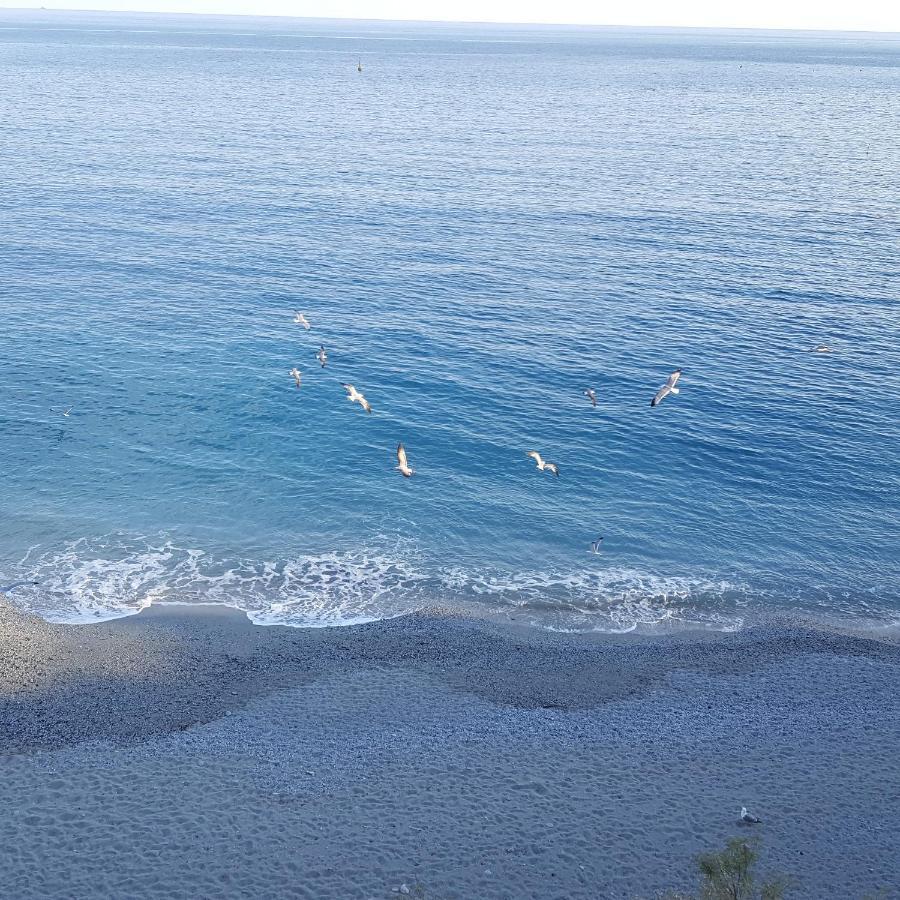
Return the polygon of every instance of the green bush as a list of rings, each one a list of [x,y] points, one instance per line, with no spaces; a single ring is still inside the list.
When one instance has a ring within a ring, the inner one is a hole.
[[[697,861],[701,879],[699,894],[695,896],[669,892],[661,900],[782,900],[789,887],[789,880],[783,877],[777,877],[757,885],[754,869],[759,857],[759,841],[740,838],[731,838],[722,851],[701,854]]]

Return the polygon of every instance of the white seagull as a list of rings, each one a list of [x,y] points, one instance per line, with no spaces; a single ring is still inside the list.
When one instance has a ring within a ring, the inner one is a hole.
[[[290,376],[294,378],[296,385],[297,389],[301,389],[301,382],[302,374],[298,368],[294,367],[289,372]]]
[[[559,477],[558,466],[554,463],[546,462],[537,451],[528,451],[527,456],[535,460],[538,470],[542,471],[548,471],[557,477]]]
[[[316,355],[317,360],[318,360],[323,368],[326,366],[327,361],[328,357],[324,346],[320,346],[320,348]]]
[[[348,395],[347,399],[351,402],[358,402],[363,409],[368,413],[372,411],[371,406],[362,393],[361,393],[351,384],[343,383],[342,387],[347,391]]]
[[[597,407],[597,399],[596,392],[592,389],[589,388],[582,393],[591,401],[593,407]]]
[[[404,477],[411,477],[414,473],[416,471],[409,466],[406,452],[402,442],[398,444],[397,451],[397,456],[398,464],[396,467]]]
[[[740,813],[740,822],[746,825],[761,824],[762,820],[761,819],[750,814],[746,807],[742,807]]]
[[[601,537],[591,542],[591,552],[597,555],[600,551],[603,540],[603,537]]]
[[[676,385],[682,374],[682,369],[678,368],[669,377],[666,383],[659,390],[651,401],[651,407],[655,407],[667,396],[671,393],[676,395],[680,392]]]
[[[821,353],[832,353],[836,351],[824,344],[820,344],[813,348],[808,352]]]
[[[56,408],[51,408],[51,411],[56,412],[61,412],[64,417],[69,417],[71,412],[74,408],[74,406],[71,406],[63,410]]]
[[[298,324],[303,326],[305,330],[310,330],[311,326],[309,322],[301,311],[296,311],[294,319],[294,323]]]

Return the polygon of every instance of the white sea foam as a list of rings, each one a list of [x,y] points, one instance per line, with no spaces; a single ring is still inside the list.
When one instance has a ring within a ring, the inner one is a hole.
[[[724,630],[737,630],[744,620],[735,611],[734,599],[742,590],[731,582],[707,577],[659,576],[628,568],[611,566],[600,570],[570,572],[469,573],[458,569],[444,576],[446,584],[465,588],[476,596],[487,598],[491,605],[503,608],[510,616],[547,629],[570,632],[593,631],[621,633],[637,630],[659,630],[667,628],[708,627]]]
[[[229,560],[200,549],[182,547],[164,536],[155,541],[115,533],[92,541],[78,540],[57,551],[31,552],[24,570],[40,584],[21,586],[10,599],[54,623],[83,623],[134,614],[152,603],[171,602],[223,603],[245,611],[258,624],[285,624],[303,626],[340,625],[375,620],[405,612],[416,607],[411,598],[425,578],[396,555],[354,550],[271,561],[237,558]]]
[[[454,606],[555,630],[619,632],[694,627],[732,630],[741,626],[739,585],[707,577],[661,576],[618,567],[567,572],[511,572],[440,567],[429,563],[409,543],[384,541],[378,548],[353,549],[270,560],[231,558],[205,550],[183,546],[167,535],[149,538],[115,533],[92,540],[77,540],[60,549],[31,548],[17,572],[3,574],[11,581],[21,577],[38,579],[39,584],[21,586],[10,599],[53,622],[84,623],[134,614],[151,604],[172,602],[221,603],[245,611],[254,623],[313,627],[353,624],[394,617],[428,605]]]

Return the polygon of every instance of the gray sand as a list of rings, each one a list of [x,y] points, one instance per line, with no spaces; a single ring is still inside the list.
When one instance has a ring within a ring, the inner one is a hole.
[[[900,809],[900,650],[896,641],[783,624],[733,634],[606,638],[515,631],[436,612],[351,628],[311,630],[254,627],[239,612],[211,607],[152,607],[135,617],[89,626],[54,626],[22,616],[0,601],[0,750],[4,755],[0,795],[0,895],[15,898],[276,898],[392,898],[402,883],[431,900],[503,898],[635,898],[694,885],[692,857],[738,833],[760,835],[766,869],[795,875],[798,898],[859,898],[880,888],[886,898],[900,897],[895,831]],[[741,804],[765,819],[751,830],[736,824]]]

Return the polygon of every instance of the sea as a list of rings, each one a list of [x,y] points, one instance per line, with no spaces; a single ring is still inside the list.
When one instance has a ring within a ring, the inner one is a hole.
[[[171,602],[231,604],[262,625],[331,626],[385,619],[428,607],[552,630],[611,632],[738,628],[783,616],[871,629],[898,625],[900,606],[900,35],[462,25],[0,10],[0,584],[15,605],[55,622],[95,622]],[[680,390],[652,408],[649,401],[677,367]],[[371,403],[371,414],[347,400],[342,383],[353,383]],[[406,479],[395,469],[400,441],[416,474]],[[559,475],[536,469],[530,450],[557,464]]]

